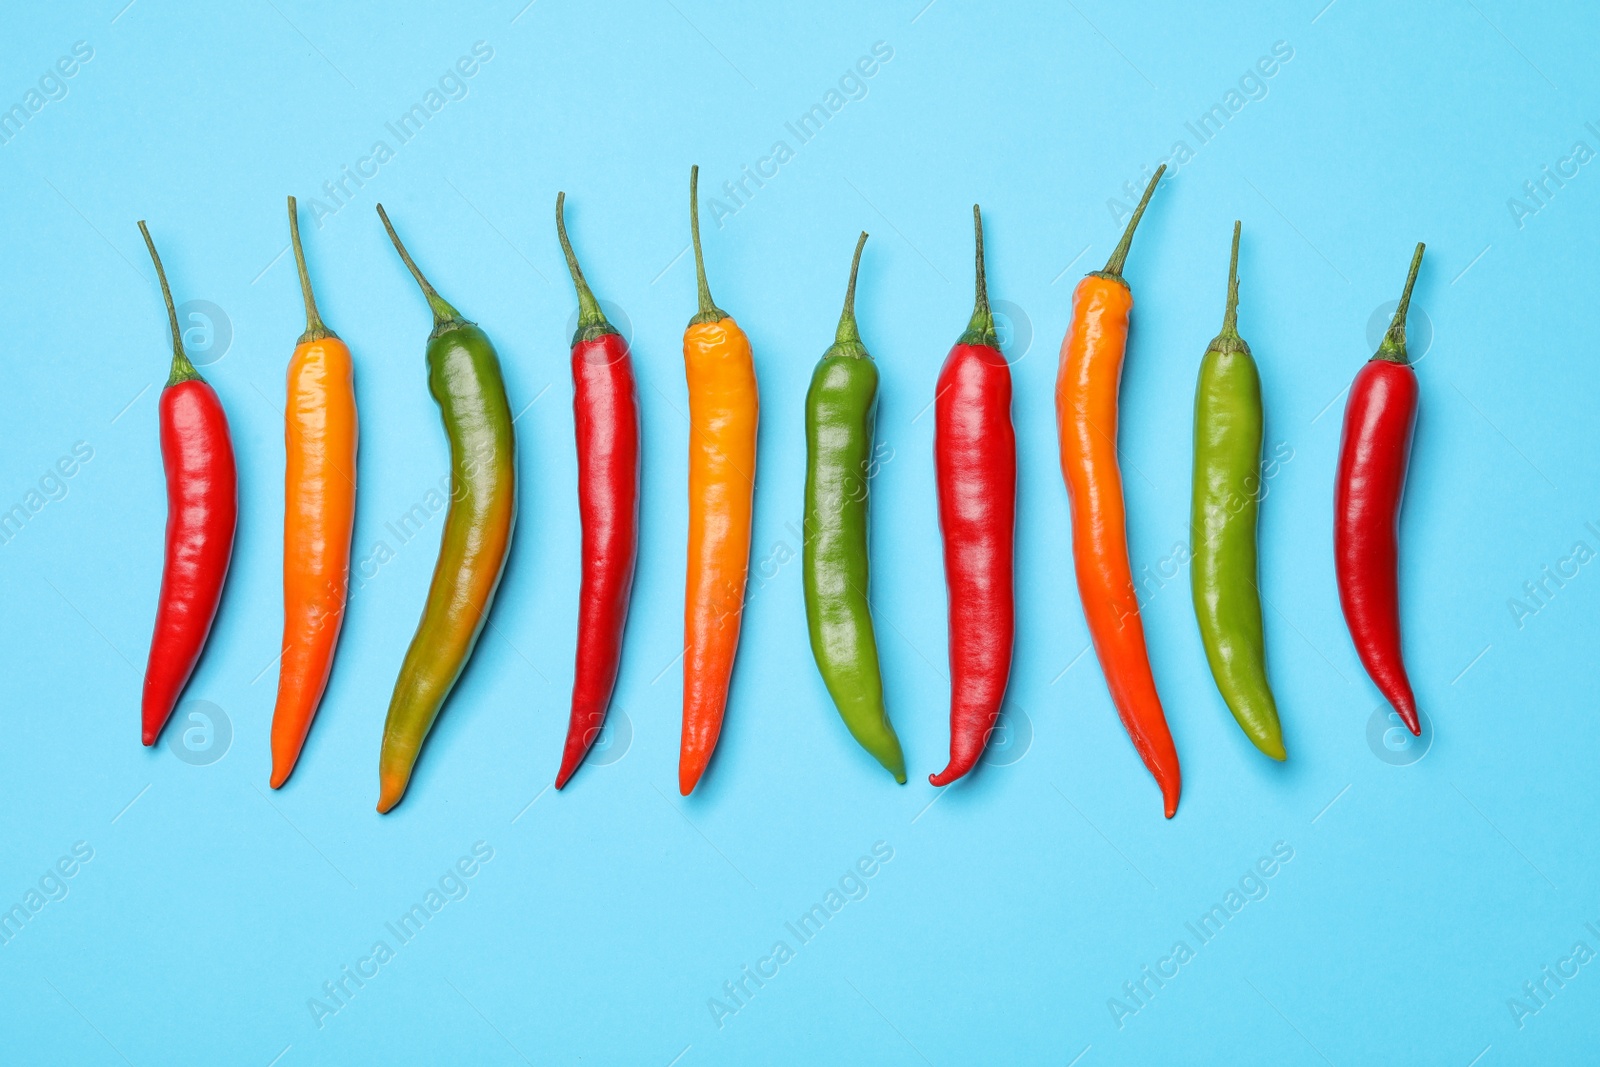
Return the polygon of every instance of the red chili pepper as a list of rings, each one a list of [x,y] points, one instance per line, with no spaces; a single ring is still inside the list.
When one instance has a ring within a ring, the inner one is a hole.
[[[601,731],[617,678],[634,573],[637,544],[639,484],[639,429],[636,390],[628,344],[606,318],[586,282],[568,240],[563,217],[564,193],[558,194],[556,212],[558,235],[578,295],[580,315],[571,350],[578,471],[579,507],[583,534],[579,629],[569,728],[555,786],[559,791],[577,769]]]
[[[153,746],[191,676],[208,636],[219,603],[231,556],[237,517],[236,467],[226,418],[219,398],[184,354],[181,331],[164,271],[145,223],[137,223],[154,262],[169,317],[173,348],[171,373],[159,401],[161,451],[167,481],[168,505],[162,584],[144,684],[142,707],[142,742]]]
[[[1412,733],[1421,736],[1414,695],[1402,659],[1397,581],[1399,516],[1418,401],[1418,381],[1406,353],[1405,324],[1410,298],[1425,248],[1418,243],[1394,318],[1376,354],[1360,369],[1351,387],[1344,420],[1335,490],[1334,529],[1335,559],[1341,606],[1354,643],[1366,671]]]
[[[999,714],[1011,667],[1015,619],[1013,569],[1016,487],[1015,435],[1011,418],[1012,385],[1009,367],[1002,353],[986,291],[981,220],[977,204],[973,208],[976,239],[976,301],[970,323],[948,355],[938,379],[935,406],[935,458],[940,521],[949,594],[949,652],[951,667],[951,754],[947,768],[929,779],[934,786],[944,786],[968,773],[982,755]]]

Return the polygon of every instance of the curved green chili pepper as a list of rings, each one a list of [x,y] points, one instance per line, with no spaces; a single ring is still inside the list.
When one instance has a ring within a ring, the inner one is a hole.
[[[1264,420],[1259,375],[1249,347],[1237,332],[1239,222],[1234,228],[1224,326],[1202,358],[1196,391],[1192,515],[1193,560],[1191,570],[1193,600],[1208,660],[1219,690],[1242,730],[1261,752],[1280,762],[1286,758],[1275,701],[1267,680],[1261,603],[1257,583],[1257,522],[1261,483],[1260,463]]]
[[[392,809],[404,795],[421,746],[470,656],[483,627],[506,560],[515,520],[515,477],[513,420],[496,352],[487,335],[437,294],[408,255],[380,205],[377,210],[400,256],[421,287],[435,319],[426,350],[430,391],[439,406],[451,453],[451,497],[445,518],[439,555],[421,620],[401,667],[387,715],[380,758],[380,813]]]
[[[819,670],[846,726],[861,745],[903,784],[906,780],[905,763],[900,743],[885,710],[878,654],[867,595],[869,575],[867,483],[873,468],[873,431],[879,371],[860,338],[854,314],[856,276],[867,235],[862,232],[855,251],[846,298],[834,342],[817,363],[806,398],[807,473],[805,487],[802,579],[811,645]]]

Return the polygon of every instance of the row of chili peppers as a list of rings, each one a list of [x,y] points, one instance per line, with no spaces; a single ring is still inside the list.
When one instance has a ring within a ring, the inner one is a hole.
[[[439,295],[413,261],[380,204],[379,218],[434,315],[426,347],[427,378],[451,448],[451,493],[431,588],[389,704],[381,748],[379,812],[400,802],[424,742],[483,630],[509,551],[516,509],[513,415],[492,341]],[[949,604],[950,761],[930,782],[944,787],[973,769],[996,726],[1009,677],[1015,625],[1013,555],[1017,477],[1011,379],[986,293],[982,218],[975,204],[975,309],[937,378],[934,455]],[[1120,382],[1133,299],[1122,268],[1164,166],[1152,178],[1108,263],[1076,286],[1055,389],[1061,464],[1070,504],[1075,575],[1092,642],[1118,715],[1174,816],[1182,787],[1179,761],[1150,667],[1129,558],[1117,443]],[[750,342],[733,318],[711,300],[700,243],[696,167],[690,177],[690,215],[699,303],[683,338],[690,416],[680,792],[691,793],[717,745],[739,638],[749,560],[759,398]],[[291,196],[288,221],[307,319],[287,370],[283,642],[271,738],[273,788],[291,775],[325,690],[345,612],[355,510],[357,423],[351,352],[318,315]],[[907,780],[903,752],[887,713],[869,600],[868,491],[879,376],[853,314],[864,232],[857,243],[836,338],[817,364],[804,402],[807,450],[802,582],[813,657],[846,728],[900,782]],[[1287,758],[1266,668],[1256,538],[1264,418],[1258,369],[1237,328],[1239,223],[1235,222],[1223,326],[1201,360],[1195,404],[1191,580],[1197,620],[1216,685],[1244,733],[1269,758]],[[640,445],[638,404],[629,348],[591,293],[569,241],[558,195],[556,230],[577,294],[580,314],[571,349],[582,544],[580,611],[570,722],[555,787],[566,785],[601,731],[618,673],[637,551]],[[163,578],[142,701],[143,743],[153,745],[196,665],[222,595],[237,517],[236,467],[221,401],[186,357],[167,279],[144,222],[139,223],[163,289],[173,341],[172,372],[160,400],[161,445],[169,499]],[[1396,528],[1419,390],[1405,350],[1405,318],[1424,249],[1419,243],[1391,327],[1349,391],[1336,482],[1334,553],[1342,608],[1364,667],[1413,733],[1421,730],[1400,652]]]

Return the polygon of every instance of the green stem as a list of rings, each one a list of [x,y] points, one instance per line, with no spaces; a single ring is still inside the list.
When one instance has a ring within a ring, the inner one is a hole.
[[[377,211],[394,246],[405,264],[419,285],[429,305],[434,318],[434,333],[437,334],[452,325],[465,322],[458,312],[438,294],[413,261],[394,229],[381,203],[378,203]]]
[[[854,310],[856,283],[862,252],[868,237],[867,232],[862,232],[855,247],[844,304],[836,333],[835,343],[824,353],[824,359],[833,356],[848,356],[866,359],[870,355],[860,337]]]
[[[1141,198],[1118,244],[1115,248],[1103,271],[1095,272],[1097,276],[1121,280],[1122,271],[1131,246],[1133,235],[1166,168],[1163,163],[1155,172]]]
[[[1374,358],[1404,364],[1408,362],[1406,348],[1405,327],[1412,291],[1418,275],[1425,247],[1420,241],[1416,247],[1404,288],[1390,325]]]
[[[1223,326],[1221,331],[1223,336],[1237,336],[1238,274],[1238,259],[1241,229],[1241,222],[1236,220],[1234,225],[1228,282],[1228,289]]]
[[[1250,353],[1249,346],[1237,332],[1238,278],[1238,258],[1241,229],[1241,223],[1236,220],[1233,232],[1228,281],[1228,290],[1223,324],[1221,330],[1208,347],[1208,351],[1222,354],[1241,353],[1248,357]]]
[[[564,222],[564,192],[558,192],[556,207],[556,222],[559,241],[576,290],[579,304],[578,328],[574,335],[573,344],[596,340],[606,335],[618,333],[609,323],[585,279],[570,243]]]
[[[163,266],[145,222],[140,220],[138,225],[154,264],[168,315],[173,347],[173,355],[170,374],[166,385],[169,387],[188,380],[204,380],[187,356],[183,348],[182,335],[170,290]]]
[[[987,296],[983,232],[979,205],[974,204],[973,213],[975,236],[975,307],[967,328],[958,340],[957,344],[980,345],[999,349],[999,339]]]
[[[306,316],[306,328],[296,344],[304,344],[330,338],[337,340],[337,335],[323,323],[317,308],[307,269],[298,226],[296,197],[290,195],[288,199],[288,208],[291,242],[301,287]]]
[[[698,166],[694,165],[691,170],[690,208],[692,241],[696,264],[699,306],[697,313],[690,319],[690,325],[720,321],[730,317],[712,302],[706,277],[698,221]]]

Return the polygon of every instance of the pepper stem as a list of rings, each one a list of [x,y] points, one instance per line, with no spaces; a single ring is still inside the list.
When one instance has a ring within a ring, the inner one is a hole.
[[[170,374],[166,385],[169,387],[188,380],[204,380],[188,358],[183,348],[182,335],[170,290],[163,266],[145,222],[140,220],[138,225],[154,264],[168,315],[173,347],[173,355]]]
[[[843,307],[838,327],[836,331],[836,343],[861,342],[854,311],[855,295],[859,266],[863,249],[868,237],[867,232],[861,232],[854,253]]]
[[[729,318],[727,314],[715,305],[710,294],[705,272],[698,220],[698,165],[691,167],[690,207],[692,243],[695,254],[699,304],[697,313],[690,319],[690,325],[714,322]]]
[[[328,338],[337,339],[337,335],[323,323],[317,308],[307,269],[298,226],[296,198],[292,195],[287,198],[291,241],[301,287],[306,316],[306,328],[296,344],[304,344]]]
[[[863,249],[868,237],[867,232],[862,232],[855,247],[844,304],[836,332],[835,343],[824,353],[824,359],[833,356],[852,356],[865,359],[869,354],[860,336],[854,309],[857,277]]]
[[[1406,347],[1405,328],[1410,299],[1424,253],[1425,245],[1419,241],[1416,247],[1402,294],[1389,327],[1374,358],[1404,364],[1408,362]]]
[[[1237,336],[1238,274],[1238,259],[1241,230],[1241,222],[1237,219],[1234,224],[1228,282],[1228,289],[1223,326],[1221,332],[1223,336]]]
[[[618,332],[610,325],[584,277],[569,240],[564,221],[564,192],[558,192],[556,207],[556,222],[559,241],[576,290],[579,304],[578,328],[572,340],[573,345]]]
[[[1166,169],[1166,165],[1162,164],[1157,169],[1147,186],[1118,244],[1115,248],[1103,271],[1096,272],[1097,275],[1120,280],[1125,261],[1130,249],[1134,233],[1151,198]]]
[[[973,213],[975,236],[975,307],[967,328],[958,340],[957,344],[979,345],[999,349],[999,340],[988,298],[986,283],[983,230],[979,205],[974,204]]]
[[[465,321],[455,309],[437,293],[413,261],[394,229],[381,203],[377,207],[377,211],[391,240],[404,263],[418,283],[429,305],[434,318],[434,329],[436,333],[452,323]]]
[[[1239,296],[1238,277],[1238,257],[1242,223],[1236,220],[1234,224],[1228,280],[1228,290],[1222,327],[1218,335],[1210,342],[1207,352],[1220,354],[1243,353],[1247,358],[1250,354],[1249,346],[1240,336],[1237,330],[1237,308]]]

